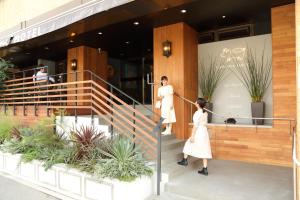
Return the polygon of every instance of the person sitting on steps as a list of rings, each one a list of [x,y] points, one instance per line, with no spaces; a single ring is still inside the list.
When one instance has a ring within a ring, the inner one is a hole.
[[[209,136],[208,131],[206,125],[207,125],[207,121],[208,113],[202,108],[204,108],[206,103],[205,99],[201,98],[198,98],[195,104],[198,110],[194,113],[193,118],[193,126],[192,133],[191,137],[187,140],[183,149],[183,153],[184,155],[182,160],[177,163],[180,165],[187,166],[188,164],[188,156],[191,156],[204,159],[203,160],[203,166],[202,170],[199,170],[198,173],[204,175],[208,175],[207,163],[207,159],[211,159],[212,157]]]

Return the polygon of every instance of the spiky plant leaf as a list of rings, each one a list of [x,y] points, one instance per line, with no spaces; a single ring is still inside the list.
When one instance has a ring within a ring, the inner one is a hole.
[[[211,102],[213,94],[219,83],[224,77],[225,75],[225,69],[223,66],[223,61],[217,60],[216,58],[210,57],[208,58],[210,59],[208,63],[204,62],[201,62],[200,67],[200,73],[199,82],[201,91],[204,98],[209,102]]]
[[[270,58],[266,58],[265,51],[265,46],[260,54],[261,58],[257,58],[256,52],[251,49],[252,48],[247,47],[246,55],[246,59],[242,61],[233,58],[235,68],[230,69],[235,75],[242,83],[247,90],[250,96],[251,96],[252,102],[261,102],[263,98],[266,91],[271,83],[272,77],[271,73],[272,67],[272,63]]]

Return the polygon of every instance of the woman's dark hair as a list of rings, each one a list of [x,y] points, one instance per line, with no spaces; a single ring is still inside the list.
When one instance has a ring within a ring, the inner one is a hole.
[[[197,101],[196,101],[200,108],[202,108],[203,111],[203,112],[207,112],[203,109],[204,108],[207,102],[206,101],[204,98],[198,98]]]
[[[168,81],[168,77],[166,76],[162,76],[161,79],[161,85],[163,85],[162,82],[164,80]]]

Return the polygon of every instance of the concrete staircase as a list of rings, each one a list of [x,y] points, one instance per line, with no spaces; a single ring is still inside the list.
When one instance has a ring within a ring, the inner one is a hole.
[[[169,135],[167,136],[162,136],[162,180],[165,184],[166,183],[177,177],[190,170],[196,170],[199,165],[199,159],[190,157],[188,161],[189,165],[185,167],[186,166],[181,166],[176,163],[180,160],[181,160],[183,155],[182,152],[185,142],[185,141],[180,140],[176,139],[174,135]]]

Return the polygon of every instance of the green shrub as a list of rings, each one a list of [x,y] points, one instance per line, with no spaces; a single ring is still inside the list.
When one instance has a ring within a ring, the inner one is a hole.
[[[104,159],[100,159],[95,167],[95,175],[102,178],[107,178],[118,179],[122,181],[132,181],[139,177],[143,175],[150,176],[152,173],[152,169],[146,165],[145,161],[134,146],[134,145],[130,140],[123,138],[118,138],[113,141],[112,146],[108,146],[107,151],[101,152],[108,157]]]
[[[51,125],[52,121],[43,120],[32,128],[17,128],[13,124],[4,130],[2,131],[12,135],[5,137],[4,142],[1,146],[1,150],[7,152],[14,154],[18,153],[22,154],[21,159],[25,162],[29,162],[33,160],[38,160],[43,161],[43,165],[46,170],[52,167],[54,164],[63,163],[86,172],[90,173],[102,178],[107,178],[118,179],[122,181],[132,181],[141,176],[153,174],[151,168],[147,166],[145,161],[141,155],[130,140],[122,138],[108,139],[103,139],[103,134],[92,127],[83,127],[75,132],[72,132],[71,140],[67,140],[53,131],[53,126]]]
[[[14,127],[18,126],[18,122],[11,117],[7,116],[3,114],[1,115],[0,116],[0,143],[1,145],[4,141],[5,140],[9,138],[10,136],[10,132],[13,128]]]

